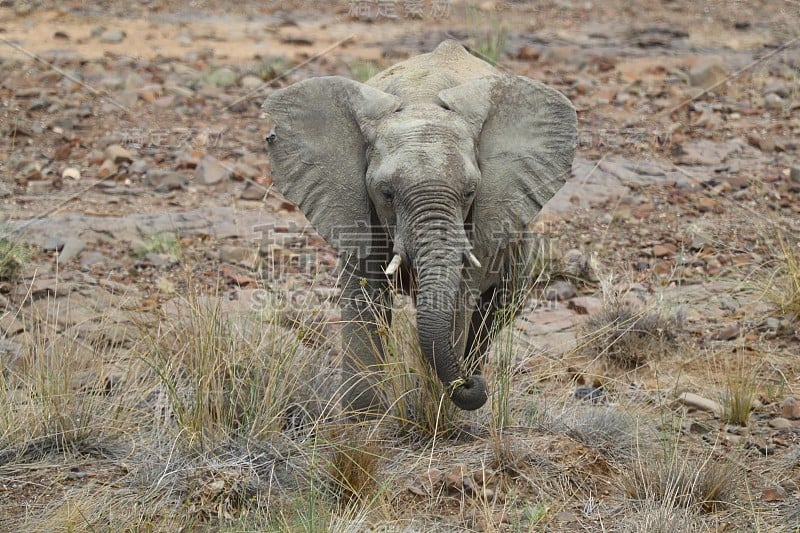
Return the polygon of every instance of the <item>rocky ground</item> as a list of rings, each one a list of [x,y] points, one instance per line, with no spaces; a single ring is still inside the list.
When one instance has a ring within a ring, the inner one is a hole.
[[[142,324],[180,309],[190,289],[217,296],[229,310],[251,311],[267,292],[312,294],[317,306],[335,299],[335,252],[305,226],[302,215],[272,189],[259,104],[269,91],[312,76],[333,74],[363,79],[394,62],[428,50],[447,37],[475,46],[505,31],[498,67],[544,81],[565,93],[579,109],[579,147],[571,179],[536,221],[552,253],[543,281],[515,328],[514,382],[563,409],[622,405],[677,422],[676,438],[701,458],[728,458],[738,466],[733,511],[686,526],[731,531],[743,528],[790,531],[800,526],[800,361],[800,317],[775,303],[788,294],[781,269],[800,235],[800,41],[800,6],[793,2],[570,2],[387,2],[237,2],[235,9],[202,0],[155,2],[0,2],[0,237],[21,259],[0,277],[0,368],[9,373],[37,342],[36,325],[44,322],[58,335],[122,354],[137,346]],[[445,448],[438,469],[421,466],[399,485],[395,514],[407,503],[466,530],[512,530],[539,525],[554,530],[636,529],[611,486],[625,467],[552,423],[524,441],[552,461],[540,467],[539,476],[571,476],[570,465],[588,482],[590,494],[537,507],[536,499],[472,521],[460,520],[477,483],[471,460],[453,461]],[[671,350],[645,355],[633,369],[608,359],[585,324],[616,299],[665,315]],[[0,519],[9,524],[46,508],[83,478],[46,478],[0,463]],[[733,373],[750,375],[755,392],[748,421],[743,426],[724,421]],[[331,306],[322,344],[335,346],[335,310]],[[437,490],[457,495],[426,507],[418,501]],[[124,475],[109,468],[94,483],[111,483]]]

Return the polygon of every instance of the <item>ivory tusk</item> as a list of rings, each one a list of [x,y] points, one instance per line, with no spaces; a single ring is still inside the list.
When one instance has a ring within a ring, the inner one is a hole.
[[[393,276],[401,264],[403,258],[398,254],[396,254],[388,265],[385,270],[385,274],[388,276]]]
[[[468,252],[467,254],[467,258],[470,264],[476,268],[482,268],[482,266],[480,262],[477,258],[472,252]]]

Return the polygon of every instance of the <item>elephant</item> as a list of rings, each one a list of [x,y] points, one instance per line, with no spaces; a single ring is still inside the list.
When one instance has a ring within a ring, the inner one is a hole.
[[[417,335],[421,351],[457,408],[474,411],[486,403],[488,394],[481,370],[489,344],[493,318],[507,303],[500,295],[533,247],[526,227],[549,199],[560,189],[571,170],[577,139],[577,114],[571,102],[558,91],[527,77],[505,73],[469,53],[459,42],[447,39],[430,52],[406,59],[362,83],[340,76],[313,77],[272,92],[262,105],[270,127],[265,139],[274,186],[300,208],[316,231],[339,251],[343,353],[341,369],[344,411],[369,416],[387,412],[379,385],[384,356],[378,323],[391,323],[393,286],[411,294],[416,307]]]

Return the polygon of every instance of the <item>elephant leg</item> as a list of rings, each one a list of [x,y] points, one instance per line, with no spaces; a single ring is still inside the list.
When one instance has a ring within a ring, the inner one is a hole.
[[[378,332],[379,326],[389,326],[391,319],[391,296],[385,283],[360,276],[354,271],[344,283],[342,307],[343,333],[342,387],[343,395],[343,407],[350,416],[359,417],[380,415],[386,412],[385,402],[380,393],[381,376],[385,376],[383,343]]]

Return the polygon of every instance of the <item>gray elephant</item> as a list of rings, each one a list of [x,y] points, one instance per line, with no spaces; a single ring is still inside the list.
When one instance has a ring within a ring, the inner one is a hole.
[[[340,251],[342,299],[344,409],[350,413],[375,414],[386,409],[379,385],[383,356],[376,318],[391,321],[391,287],[397,285],[414,296],[420,347],[456,406],[469,411],[480,408],[487,400],[486,386],[480,372],[496,310],[508,299],[498,297],[531,248],[525,227],[562,185],[571,169],[577,134],[575,109],[563,94],[525,77],[505,74],[467,52],[457,41],[445,41],[432,52],[408,59],[361,83],[338,76],[308,79],[271,94],[263,105],[273,126],[266,138],[274,183],[284,196],[298,205],[317,231]]]

